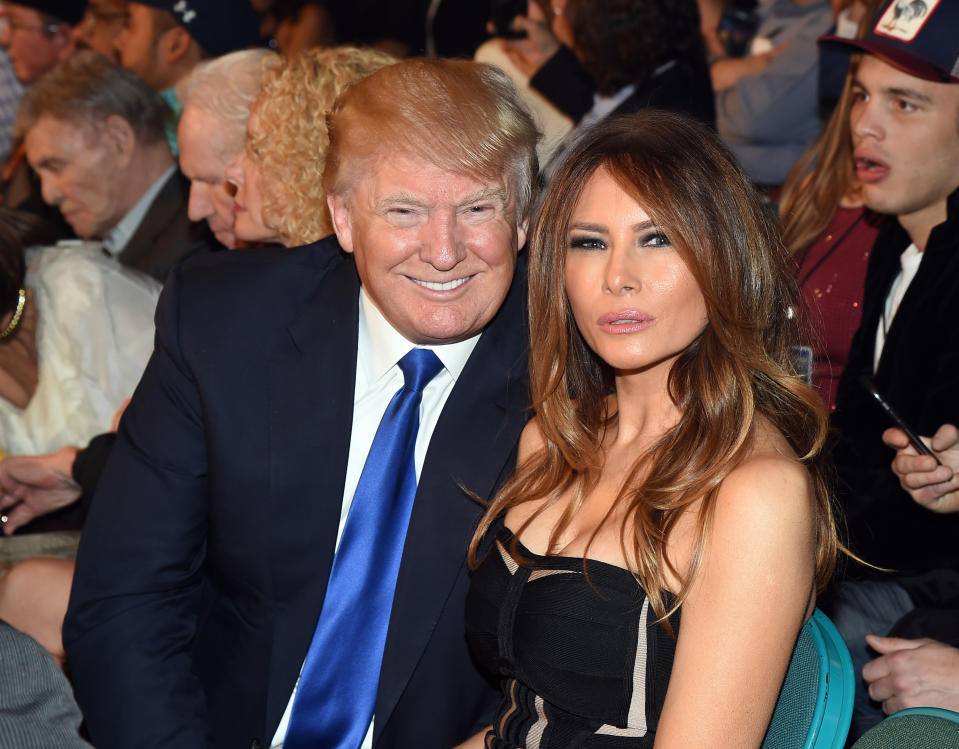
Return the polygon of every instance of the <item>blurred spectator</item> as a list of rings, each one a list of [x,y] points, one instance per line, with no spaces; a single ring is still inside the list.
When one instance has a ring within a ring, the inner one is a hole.
[[[105,56],[115,63],[119,63],[119,54],[114,43],[123,29],[126,12],[126,0],[87,0],[87,10],[82,20],[74,29],[73,34],[76,47],[82,49],[92,49]]]
[[[19,3],[6,2],[3,7],[4,21],[0,42],[8,51],[13,61],[14,69],[21,82],[28,85],[60,62],[70,57],[75,49],[72,32],[83,16],[86,3],[67,0],[24,0]]]
[[[324,3],[307,0],[251,0],[252,7],[260,14],[260,30],[261,38],[269,47],[287,55],[294,55],[317,46],[332,46],[337,42],[333,17]]]
[[[539,3],[529,3],[529,16],[517,16],[512,26],[526,38],[503,40],[504,48],[518,69],[530,77],[530,84],[577,124],[557,150],[553,164],[581,132],[605,117],[633,112],[649,106],[684,112],[712,125],[714,121],[713,97],[706,65],[706,54],[699,27],[695,0],[554,0],[549,22]]]
[[[174,88],[201,60],[222,55],[255,44],[259,38],[257,20],[250,3],[231,0],[143,0],[139,2],[128,2],[123,30],[115,40],[121,64],[136,73],[152,88],[161,94],[175,116],[167,128],[167,137],[172,151],[177,154],[176,127],[182,108]]]
[[[862,186],[855,173],[849,117],[853,99],[851,77],[820,138],[798,160],[784,185],[780,208],[780,230],[784,243],[796,262],[797,274],[811,318],[810,340],[805,341],[800,362],[811,364],[811,380],[832,412],[835,408],[835,398],[840,376],[847,363],[852,338],[861,321],[863,290],[868,258],[884,217],[869,210],[863,203]]]
[[[162,280],[173,263],[208,235],[204,226],[189,222],[186,213],[188,183],[178,171],[164,135],[165,103],[135,75],[110,63],[96,52],[82,51],[34,84],[23,97],[17,118],[17,134],[24,139],[28,160],[41,178],[44,200],[58,207],[79,237],[102,239],[104,249],[122,263]]]
[[[716,93],[716,119],[719,133],[756,183],[771,186],[782,185],[795,161],[818,134],[821,126],[818,104],[818,53],[815,40],[829,29],[833,21],[833,10],[829,0],[774,0],[760,8],[760,23],[747,56],[739,58],[723,57],[714,60],[711,66],[712,85]]]
[[[198,65],[190,75],[177,86],[177,94],[184,107],[178,129],[181,171],[190,181],[188,212],[192,221],[206,221],[217,240],[230,250],[238,246],[234,231],[235,214],[234,187],[227,182],[226,169],[242,152],[247,138],[247,123],[252,103],[259,90],[264,70],[276,61],[276,54],[262,48],[235,52]]]
[[[23,86],[18,79],[14,71],[11,58],[5,48],[0,45],[0,164],[5,164],[9,159],[13,128],[17,105],[23,93]],[[4,21],[0,19],[0,25]]]
[[[311,243],[331,233],[333,229],[321,180],[329,141],[325,118],[337,96],[350,85],[396,59],[376,50],[336,47],[284,58],[267,70],[249,120],[247,146],[225,173],[236,188],[236,237],[247,242],[293,246]]]

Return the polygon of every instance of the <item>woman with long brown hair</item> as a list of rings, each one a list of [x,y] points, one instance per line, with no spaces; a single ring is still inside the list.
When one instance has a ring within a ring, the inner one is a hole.
[[[820,452],[828,428],[822,402],[793,372],[790,351],[801,316],[787,257],[746,176],[710,129],[680,115],[652,110],[600,124],[576,145],[547,190],[530,235],[531,392],[535,415],[520,440],[518,469],[488,508],[470,547],[474,576],[467,609],[468,635],[478,659],[501,678],[503,701],[489,733],[472,740],[489,747],[601,745],[607,747],[760,746],[799,631],[834,566],[837,542]]]
[[[811,314],[811,335],[803,343],[811,357],[810,379],[830,410],[834,410],[839,378],[847,362],[852,338],[860,323],[867,261],[884,217],[871,211],[864,205],[855,171],[849,118],[854,96],[851,84],[852,76],[847,75],[839,100],[820,136],[799,158],[787,178],[781,197],[779,226],[783,242],[794,261],[801,291]],[[866,4],[860,34],[868,29],[879,3],[871,0]]]

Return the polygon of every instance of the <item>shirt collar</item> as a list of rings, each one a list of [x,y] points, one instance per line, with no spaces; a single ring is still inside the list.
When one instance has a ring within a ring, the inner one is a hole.
[[[417,346],[395,330],[361,287],[360,294],[358,351],[359,371],[364,373],[368,383],[374,383],[388,373],[408,352],[417,347],[429,349],[434,352],[455,381],[462,372],[481,334],[459,342],[450,344]]]
[[[141,197],[125,216],[113,227],[103,240],[103,248],[110,256],[116,256],[122,252],[140,225],[149,208],[167,180],[171,178],[176,169],[176,164],[166,170]]]

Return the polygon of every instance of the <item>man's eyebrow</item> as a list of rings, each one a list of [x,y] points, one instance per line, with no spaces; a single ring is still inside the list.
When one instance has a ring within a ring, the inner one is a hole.
[[[882,89],[884,94],[896,97],[907,98],[917,100],[929,104],[934,103],[931,97],[914,89],[898,87],[889,87]]]
[[[488,187],[464,199],[461,203],[462,206],[493,199],[506,202],[507,198],[507,192],[501,187]]]
[[[420,198],[410,193],[400,192],[395,193],[388,193],[377,198],[374,205],[378,208],[382,208],[388,205],[397,203],[421,207],[425,207],[426,203]]]
[[[918,101],[928,104],[934,103],[931,97],[915,89],[898,86],[889,86],[879,88],[881,93],[887,96],[912,99]],[[861,80],[853,76],[852,83],[853,87],[862,89],[868,92],[869,88],[863,84]]]

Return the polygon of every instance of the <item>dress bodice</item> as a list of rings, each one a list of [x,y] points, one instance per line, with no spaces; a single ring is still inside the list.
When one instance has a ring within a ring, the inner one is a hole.
[[[642,589],[629,570],[594,560],[532,554],[504,527],[474,574],[467,602],[467,634],[474,653],[481,664],[500,678],[504,695],[485,746],[499,749],[518,747],[651,747],[668,684],[676,644],[657,620]],[[670,618],[675,633],[679,627],[679,612]]]

